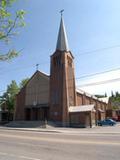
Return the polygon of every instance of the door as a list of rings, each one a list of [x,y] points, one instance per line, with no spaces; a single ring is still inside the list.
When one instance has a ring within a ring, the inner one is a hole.
[[[43,108],[43,118],[44,120],[48,120],[49,118],[49,108]]]
[[[31,110],[32,109],[29,108],[25,109],[25,120],[29,120],[27,121],[31,120]]]

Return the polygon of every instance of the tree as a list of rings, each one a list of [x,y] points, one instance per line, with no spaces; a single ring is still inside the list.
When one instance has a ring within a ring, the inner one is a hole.
[[[3,94],[0,98],[0,106],[2,106],[2,104],[7,104],[4,106],[8,107],[6,108],[8,111],[8,120],[10,120],[11,115],[13,115],[15,104],[16,96],[20,90],[20,89],[24,87],[27,82],[28,82],[29,78],[24,78],[26,79],[21,80],[20,84],[18,86],[15,80],[10,81],[12,82],[7,86],[7,89],[5,93],[3,93]]]
[[[0,43],[5,43],[7,45],[8,43],[16,34],[17,29],[23,27],[25,25],[24,20],[25,11],[24,10],[20,10],[16,11],[13,15],[13,12],[10,12],[10,7],[12,7],[13,3],[18,0],[0,0]],[[13,49],[12,50],[8,50],[8,52],[6,53],[1,53],[1,49],[0,52],[0,61],[4,61],[12,58],[17,56],[19,53]]]
[[[7,90],[6,91],[3,95],[2,98],[5,102],[7,106],[7,108],[10,113],[13,112],[15,103],[15,97],[18,92],[19,92],[19,88],[16,82],[17,81],[12,80],[11,84],[7,86]]]
[[[20,89],[24,87],[27,82],[28,82],[29,78],[24,78],[26,79],[21,80],[20,84],[18,86],[15,80],[10,81],[12,82],[7,86],[7,89],[5,93],[3,93],[3,94],[0,98],[0,104],[5,103],[6,103],[7,109],[10,113],[14,111],[15,101],[16,95],[20,90]]]
[[[115,94],[116,97],[120,97],[120,95],[118,91],[116,91]]]
[[[111,93],[111,97],[114,97],[114,94],[112,90]]]
[[[19,88],[20,86],[20,89],[24,87],[28,81],[29,79],[30,78],[27,78],[23,79],[20,83]]]
[[[104,98],[106,96],[104,95],[95,95],[95,97],[100,98]]]
[[[107,97],[107,94],[106,91],[104,97]]]
[[[114,95],[112,91],[111,93],[111,97],[110,95],[109,100],[113,109],[116,110],[116,109],[120,109],[120,95],[118,91],[116,91]]]

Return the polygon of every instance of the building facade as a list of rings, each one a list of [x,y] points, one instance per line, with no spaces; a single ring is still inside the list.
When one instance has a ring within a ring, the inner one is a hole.
[[[71,126],[84,127],[96,125],[98,119],[99,120],[105,119],[107,104],[95,97],[76,88],[75,81],[75,77],[74,58],[69,48],[68,43],[64,22],[63,17],[61,17],[60,27],[59,30],[57,43],[55,52],[51,56],[50,72],[50,76],[38,71],[34,74],[25,86],[18,94],[16,98],[15,116],[15,120],[46,120],[51,121],[59,125],[64,126]]]
[[[16,120],[28,120],[26,121],[33,120],[43,120],[48,119],[49,107],[49,76],[37,70],[28,82],[21,90],[16,97],[15,113],[14,118]]]

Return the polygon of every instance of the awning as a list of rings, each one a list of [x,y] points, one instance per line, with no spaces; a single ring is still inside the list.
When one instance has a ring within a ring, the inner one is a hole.
[[[25,105],[25,108],[48,108],[50,106],[47,104],[38,104],[34,105],[35,104],[31,105]]]
[[[75,112],[96,112],[95,108],[93,107],[96,107],[92,104],[93,105],[87,105],[75,106],[71,106],[69,107],[69,111],[70,113]]]
[[[98,109],[99,112],[104,113],[104,110],[100,109]]]

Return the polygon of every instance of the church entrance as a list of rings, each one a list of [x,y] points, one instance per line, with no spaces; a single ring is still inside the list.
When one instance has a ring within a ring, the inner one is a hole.
[[[25,111],[25,120],[27,120],[27,121],[31,120],[31,109],[30,108],[26,108]]]
[[[49,107],[34,107],[30,108],[26,108],[25,111],[25,120],[30,121],[30,120],[33,121],[44,121],[49,119]]]

